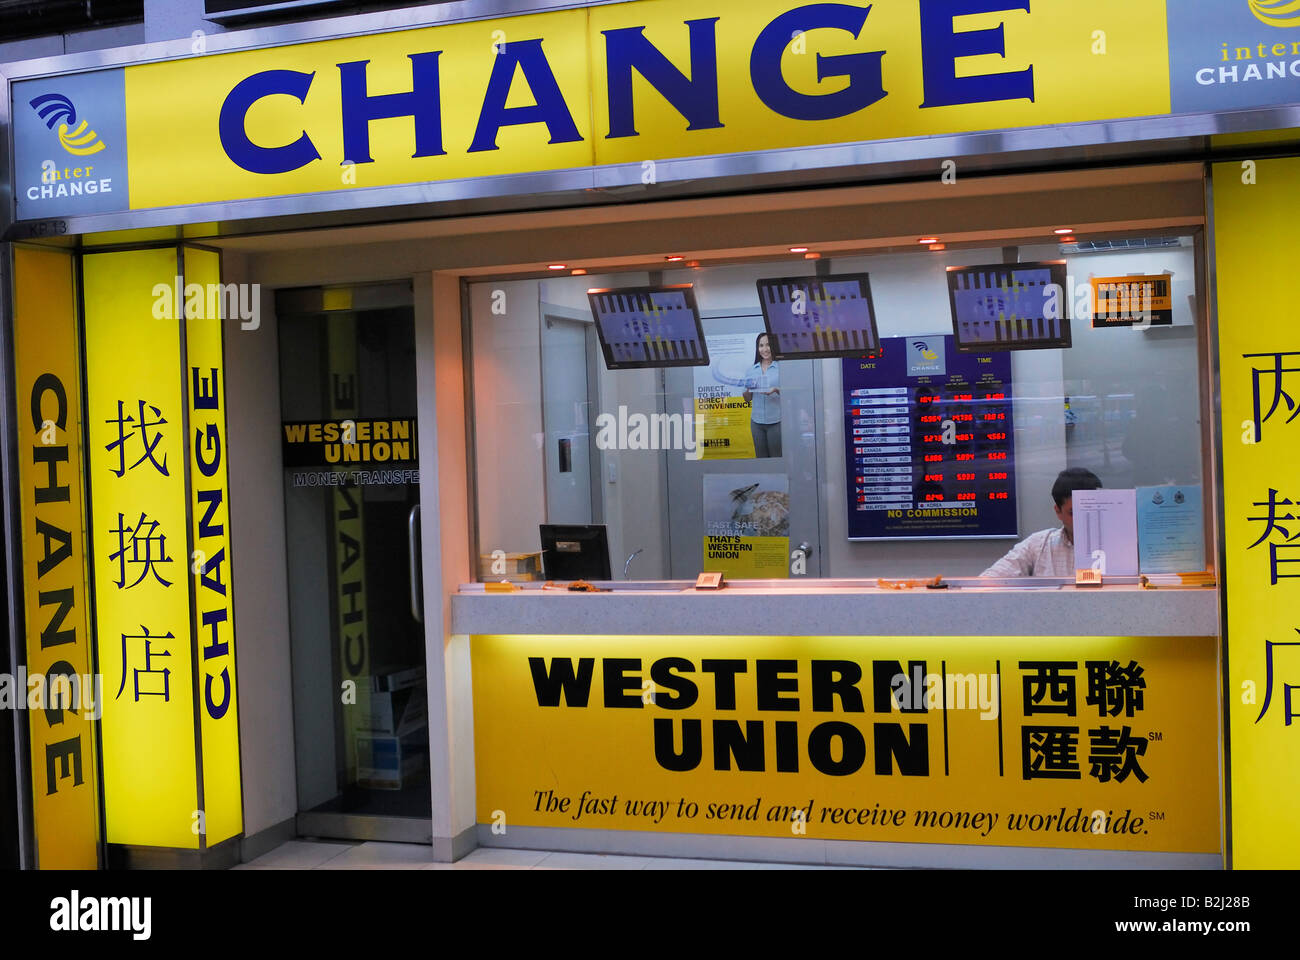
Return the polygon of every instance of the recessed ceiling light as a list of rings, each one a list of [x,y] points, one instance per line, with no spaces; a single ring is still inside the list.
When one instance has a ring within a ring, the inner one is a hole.
[[[567,266],[564,264],[551,264],[547,266],[549,270],[555,271],[567,269]]]
[[[679,255],[670,255],[665,257],[665,260],[669,262],[679,262],[684,260],[684,257]]]
[[[918,244],[927,245],[935,244],[940,242],[939,238],[935,237],[923,237],[918,239]]]
[[[807,253],[809,250],[809,248],[805,246],[796,246],[788,248],[790,253]]]
[[[1054,231],[1056,235],[1069,235],[1074,233],[1074,228],[1059,228]]]

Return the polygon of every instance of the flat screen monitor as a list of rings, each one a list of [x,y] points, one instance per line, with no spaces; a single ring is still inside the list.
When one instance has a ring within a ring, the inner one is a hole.
[[[540,526],[544,576],[549,580],[611,580],[611,572],[606,525],[556,525],[544,524]]]
[[[880,346],[870,288],[868,274],[843,274],[830,276],[764,279],[757,281],[759,300],[775,359],[877,356]]]
[[[1066,270],[1065,261],[1036,262],[948,268],[948,283],[956,350],[965,353],[979,353],[998,350],[1057,349],[1071,347]]]
[[[654,287],[588,290],[588,296],[607,370],[709,365],[709,358],[692,284]]]

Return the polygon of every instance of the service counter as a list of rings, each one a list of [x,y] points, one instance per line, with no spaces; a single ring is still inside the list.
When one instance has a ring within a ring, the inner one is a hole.
[[[526,587],[503,594],[469,583],[451,598],[451,633],[468,637],[473,693],[477,834],[480,845],[678,857],[889,866],[1222,868],[1219,601],[1217,589],[1146,589],[1133,582],[1084,589],[1062,582],[992,586],[971,579],[940,589],[883,589],[863,581],[751,582],[708,593],[685,583],[627,583],[601,594]]]
[[[452,599],[452,634],[705,635],[962,636],[1217,636],[1220,599],[1215,589],[1145,589],[1135,583],[1109,584],[1101,588],[1080,588],[1060,582],[1029,586],[953,586],[947,589],[882,589],[866,581],[829,581],[791,585],[789,581],[752,582],[715,591],[696,590],[688,581],[621,583],[608,593],[588,594],[528,586],[515,593],[485,593],[483,584],[467,584]]]

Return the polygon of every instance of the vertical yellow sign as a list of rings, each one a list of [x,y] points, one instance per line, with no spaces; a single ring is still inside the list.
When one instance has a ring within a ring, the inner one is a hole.
[[[93,558],[98,655],[106,689],[102,733],[106,835],[110,843],[198,849],[199,795],[195,775],[196,741],[188,584],[187,518],[180,326],[168,293],[159,302],[155,285],[172,289],[179,268],[175,248],[85,255],[83,259]]]
[[[18,696],[27,698],[37,864],[46,869],[95,869],[98,865],[98,794],[94,718],[103,699],[92,669],[87,609],[80,371],[72,256],[66,252],[15,246],[14,251],[15,284],[14,329],[24,592],[28,681],[40,678],[41,703],[31,703],[27,684],[17,684]]]
[[[1300,158],[1217,164],[1213,170],[1222,440],[1224,581],[1227,600],[1227,650],[1226,697],[1232,866],[1239,868],[1300,868],[1300,519],[1300,329],[1294,318],[1295,289],[1292,275],[1282,267],[1300,210]]]
[[[235,650],[226,432],[224,359],[219,255],[214,251],[184,248],[183,259],[186,296],[185,305],[186,357],[190,451],[190,490],[193,533],[190,572],[193,585],[198,662],[204,826],[208,846],[242,833],[242,814],[238,717],[235,672]]]
[[[366,561],[363,492],[360,485],[338,485],[331,494],[332,567],[339,646],[340,673],[345,683],[353,684],[354,703],[344,699],[344,722],[345,761],[348,783],[366,782],[375,766],[368,754],[372,742],[365,734],[370,728],[371,677],[366,609],[365,572]],[[327,406],[329,418],[342,424],[342,446],[357,442],[355,421],[359,410],[356,317],[352,312],[330,312],[327,332],[329,373]]]

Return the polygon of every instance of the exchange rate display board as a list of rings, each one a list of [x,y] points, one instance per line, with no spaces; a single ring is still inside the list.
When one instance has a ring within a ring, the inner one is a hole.
[[[884,338],[880,357],[844,359],[842,372],[848,501],[848,535],[850,540],[1011,538],[1018,534],[1014,461],[1011,354],[1004,352],[977,354],[957,352],[952,336]]]

